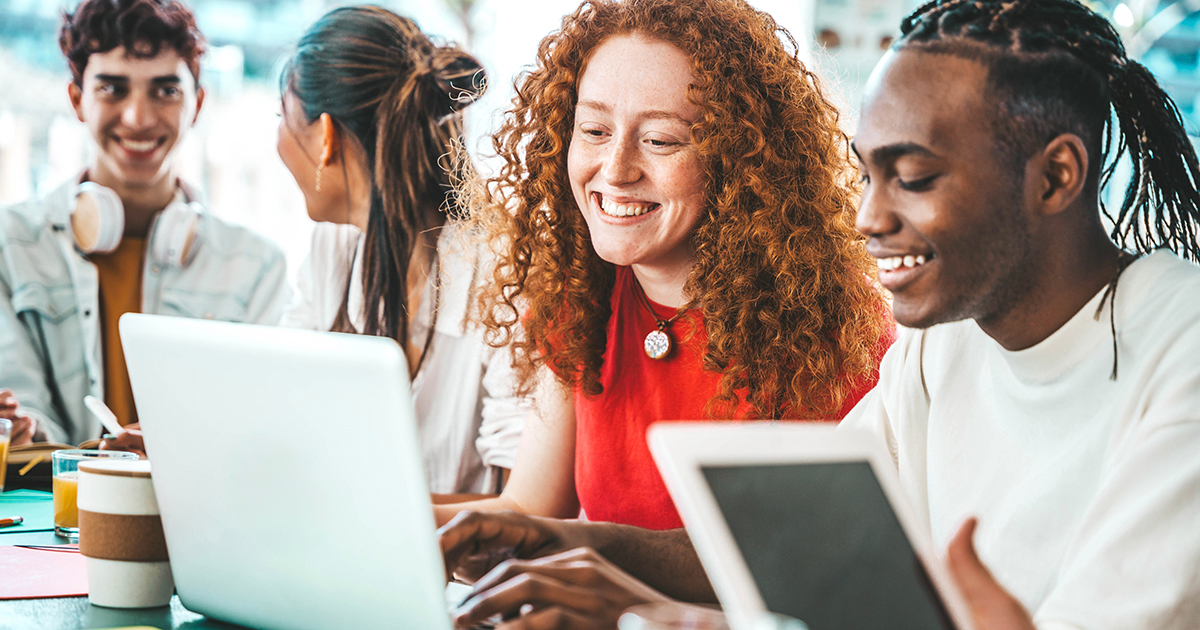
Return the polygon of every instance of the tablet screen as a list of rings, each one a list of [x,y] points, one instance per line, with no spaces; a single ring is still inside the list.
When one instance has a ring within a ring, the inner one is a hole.
[[[703,473],[768,610],[792,616],[807,623],[810,630],[907,630],[950,629],[954,628],[868,463],[864,462],[702,467]]]

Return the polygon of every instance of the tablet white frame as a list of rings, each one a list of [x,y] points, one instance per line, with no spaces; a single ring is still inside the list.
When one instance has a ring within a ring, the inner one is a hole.
[[[942,599],[953,623],[961,630],[972,630],[971,615],[942,558],[934,552],[931,537],[905,499],[894,462],[879,439],[869,433],[837,428],[837,424],[808,422],[672,422],[651,425],[647,443],[733,630],[753,629],[757,620],[768,610],[700,468],[710,466],[772,465],[844,462],[868,462],[909,541]]]

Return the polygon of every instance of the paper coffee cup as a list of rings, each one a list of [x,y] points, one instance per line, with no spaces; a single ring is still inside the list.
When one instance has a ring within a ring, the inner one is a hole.
[[[79,515],[79,550],[87,559],[89,600],[93,605],[116,608],[140,608],[168,605],[174,588],[159,511],[152,484],[150,462],[146,460],[99,460],[80,463],[78,499]]]

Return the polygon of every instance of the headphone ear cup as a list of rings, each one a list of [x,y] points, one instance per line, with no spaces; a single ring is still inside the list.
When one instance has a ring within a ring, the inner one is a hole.
[[[122,203],[118,195],[112,190],[91,182],[82,182],[77,189],[75,207],[71,215],[71,228],[77,247],[85,253],[107,253],[117,249],[124,233],[125,217]]]
[[[194,256],[198,243],[198,230],[201,214],[197,205],[181,202],[175,202],[162,211],[156,220],[150,245],[150,254],[153,260],[161,264],[178,267],[186,266]]]

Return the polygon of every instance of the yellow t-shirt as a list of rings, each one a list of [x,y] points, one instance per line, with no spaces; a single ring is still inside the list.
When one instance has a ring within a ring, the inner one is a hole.
[[[104,399],[122,425],[138,422],[137,415],[118,330],[118,322],[121,315],[131,312],[140,312],[142,301],[142,277],[145,249],[145,238],[124,236],[116,250],[106,254],[95,254],[90,257],[98,272],[100,300],[101,332],[105,376]]]

